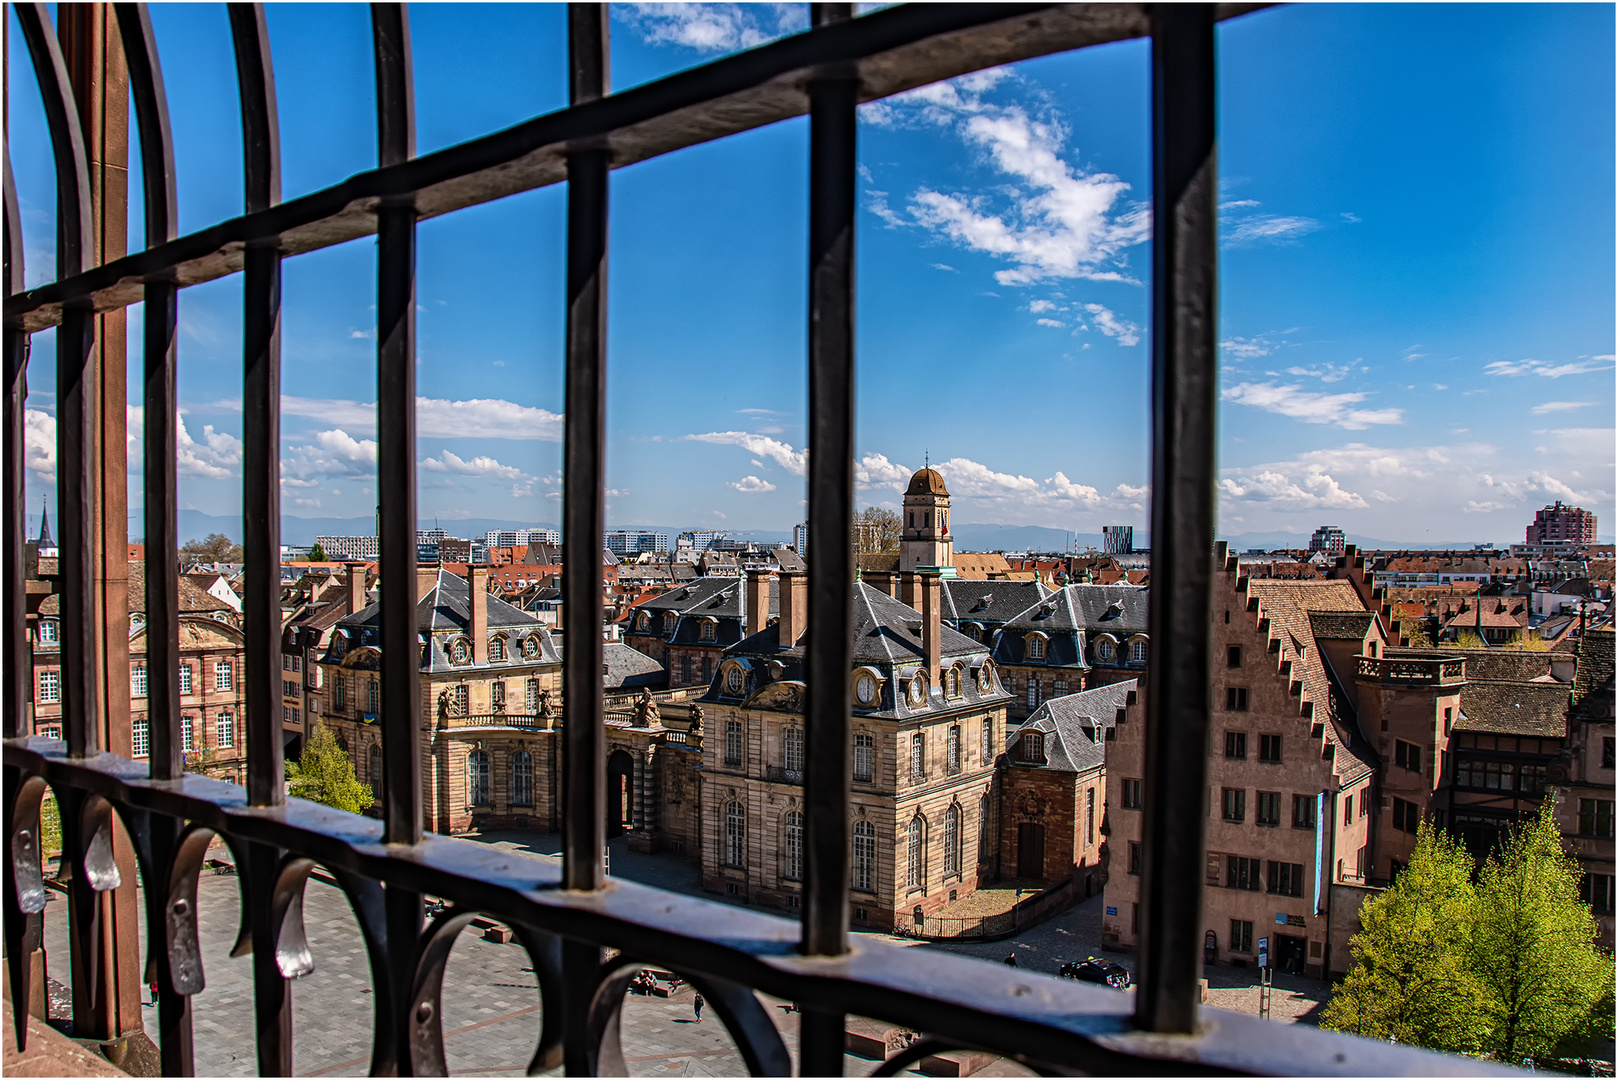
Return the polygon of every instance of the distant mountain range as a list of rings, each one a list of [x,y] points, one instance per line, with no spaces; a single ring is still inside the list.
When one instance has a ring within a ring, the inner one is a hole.
[[[1102,548],[1102,534],[1073,532],[1040,526],[955,523],[955,549],[965,552],[1008,551],[1060,552]],[[374,517],[306,518],[283,515],[281,543],[294,546],[311,545],[318,535],[372,535],[375,527]],[[178,512],[181,542],[219,532],[239,541],[244,533],[240,518],[212,515],[193,510]],[[1239,534],[1218,534],[1237,552],[1307,547],[1308,535],[1280,532],[1251,532]],[[479,537],[492,530],[511,530],[537,527],[559,529],[557,523],[478,518],[438,520],[437,524],[456,536]],[[1365,549],[1470,549],[1483,541],[1472,540],[1436,541],[1392,541],[1349,533],[1348,541]],[[771,544],[790,543],[791,530],[730,530],[730,536]],[[685,526],[608,526],[612,528],[636,528],[668,533],[671,542]],[[1133,537],[1136,548],[1149,547],[1149,532],[1137,526]],[[130,537],[139,538],[143,528],[138,512],[130,517]],[[434,520],[421,521],[421,528],[433,528]],[[1612,536],[1602,536],[1599,542],[1612,543]]]

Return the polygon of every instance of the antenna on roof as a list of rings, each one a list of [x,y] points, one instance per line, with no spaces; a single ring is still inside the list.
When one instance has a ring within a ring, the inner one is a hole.
[[[924,468],[930,468],[930,451],[924,449]]]

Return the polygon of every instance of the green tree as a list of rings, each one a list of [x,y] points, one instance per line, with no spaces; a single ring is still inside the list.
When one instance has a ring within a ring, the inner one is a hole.
[[[852,527],[855,552],[861,554],[898,552],[902,527],[900,515],[893,511],[869,505],[865,510],[855,513]]]
[[[1581,872],[1577,861],[1564,852],[1555,818],[1556,791],[1543,800],[1538,816],[1513,828],[1505,843],[1488,857],[1478,877],[1475,929],[1472,936],[1473,968],[1477,974],[1488,1021],[1485,1047],[1498,1059],[1514,1063],[1552,1055],[1559,1042],[1588,1028],[1594,1008],[1611,993],[1613,962],[1594,947],[1598,926],[1579,894]]]
[[[373,805],[374,800],[371,786],[359,782],[348,754],[339,744],[334,734],[317,721],[297,763],[287,762],[288,794],[357,814]]]
[[[322,546],[317,541],[312,547],[308,557],[308,562],[323,562],[328,561],[327,556]]]
[[[1364,904],[1360,911],[1361,929],[1348,943],[1355,962],[1321,1016],[1321,1027],[1456,1052],[1476,1049],[1485,1032],[1485,1015],[1480,1006],[1481,986],[1471,966],[1470,933],[1476,901],[1472,880],[1473,861],[1455,839],[1423,823],[1409,864],[1391,887]]]
[[[242,563],[245,558],[242,546],[234,543],[229,537],[219,533],[213,533],[200,540],[194,539],[186,542],[180,549],[180,554],[185,565],[190,566],[205,563]]]

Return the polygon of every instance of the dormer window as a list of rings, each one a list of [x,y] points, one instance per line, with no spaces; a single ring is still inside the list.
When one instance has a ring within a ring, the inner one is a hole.
[[[636,629],[640,631],[648,631],[650,628],[651,617],[649,612],[642,611],[637,615],[636,624]]]
[[[924,675],[919,673],[910,681],[909,699],[912,706],[918,706],[925,702],[927,695],[927,683]]]
[[[537,635],[532,635],[523,640],[522,646],[523,656],[528,659],[537,659],[540,654],[540,642]]]
[[[1043,661],[1046,657],[1046,639],[1041,635],[1030,635],[1027,639],[1027,646],[1026,653],[1028,661]]]
[[[1096,652],[1097,656],[1100,661],[1109,663],[1113,661],[1114,655],[1114,648],[1113,641],[1108,638],[1100,638],[1096,645]]]
[[[457,640],[451,645],[450,655],[451,661],[456,664],[466,664],[469,660],[469,650],[466,640]]]
[[[672,633],[678,621],[678,613],[671,611],[665,614],[664,619],[664,631],[667,633]]]
[[[489,649],[489,654],[491,661],[504,661],[506,658],[506,650],[504,638],[499,637],[491,638]]]
[[[1133,664],[1142,664],[1146,663],[1147,657],[1147,642],[1143,639],[1138,638],[1130,642],[1130,662]]]
[[[961,685],[961,665],[954,665],[947,674],[946,691],[947,696],[951,698],[958,698],[962,696]]]
[[[1044,734],[1039,732],[1027,732],[1021,738],[1019,744],[1019,759],[1024,762],[1041,764],[1045,763]]]
[[[706,643],[712,642],[716,641],[717,627],[717,621],[711,618],[702,620],[699,630],[699,640]]]
[[[59,624],[57,619],[44,619],[39,622],[38,629],[38,639],[41,644],[54,644],[59,642]]]

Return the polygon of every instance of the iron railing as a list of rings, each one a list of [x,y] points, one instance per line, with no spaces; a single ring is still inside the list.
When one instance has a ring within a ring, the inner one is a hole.
[[[854,18],[853,4],[813,4],[810,30],[622,93],[610,93],[605,7],[569,8],[570,106],[447,150],[415,157],[408,13],[397,5],[372,6],[380,167],[282,204],[271,50],[261,6],[229,6],[244,132],[246,213],[177,239],[173,156],[155,39],[143,5],[115,4],[141,139],[146,248],[94,266],[85,140],[63,57],[43,4],[14,4],[42,97],[54,152],[59,228],[55,281],[24,291],[17,201],[8,166],[5,189],[4,617],[11,650],[5,663],[6,949],[20,1045],[44,903],[39,844],[40,800],[49,787],[62,807],[76,1017],[95,1000],[106,928],[97,895],[120,884],[112,837],[115,816],[132,837],[146,900],[163,1072],[192,1071],[190,997],[203,988],[195,884],[213,836],[233,848],[243,885],[241,949],[252,952],[259,1069],[291,1075],[291,980],[313,966],[301,918],[303,885],[318,862],[344,887],[363,933],[375,989],[373,1073],[444,1073],[439,988],[455,934],[481,914],[510,924],[533,957],[543,1008],[530,1070],[623,1074],[617,1017],[627,982],[646,965],[681,972],[711,1000],[752,1072],[788,1075],[795,1065],[757,993],[795,1001],[801,1011],[799,1072],[841,1073],[846,1013],[873,1016],[929,1035],[881,1066],[888,1074],[948,1046],[973,1046],[1061,1072],[1476,1073],[1477,1063],[1204,1009],[1199,1015],[1215,399],[1215,22],[1259,5],[1029,4],[903,5]],[[1143,942],[1137,997],[849,936],[850,519],[853,507],[855,118],[857,104],[1002,63],[1151,35],[1154,181],[1152,594]],[[804,113],[810,117],[809,461],[810,583],[804,908],[801,923],[603,877],[605,781],[598,552],[603,538],[606,235],[610,170]],[[417,221],[559,182],[567,184],[564,544],[565,687],[561,869],[423,832],[415,601],[415,248]],[[279,308],[282,259],[376,234],[384,771],[382,821],[284,797],[279,688]],[[244,458],[247,787],[183,773],[177,676],[175,326],[180,289],[240,271],[244,279]],[[150,731],[149,768],[103,751],[93,621],[94,314],[144,300],[145,511]],[[24,629],[23,426],[29,334],[56,327],[64,742],[26,734],[29,657]],[[424,919],[423,893],[450,905]]]

